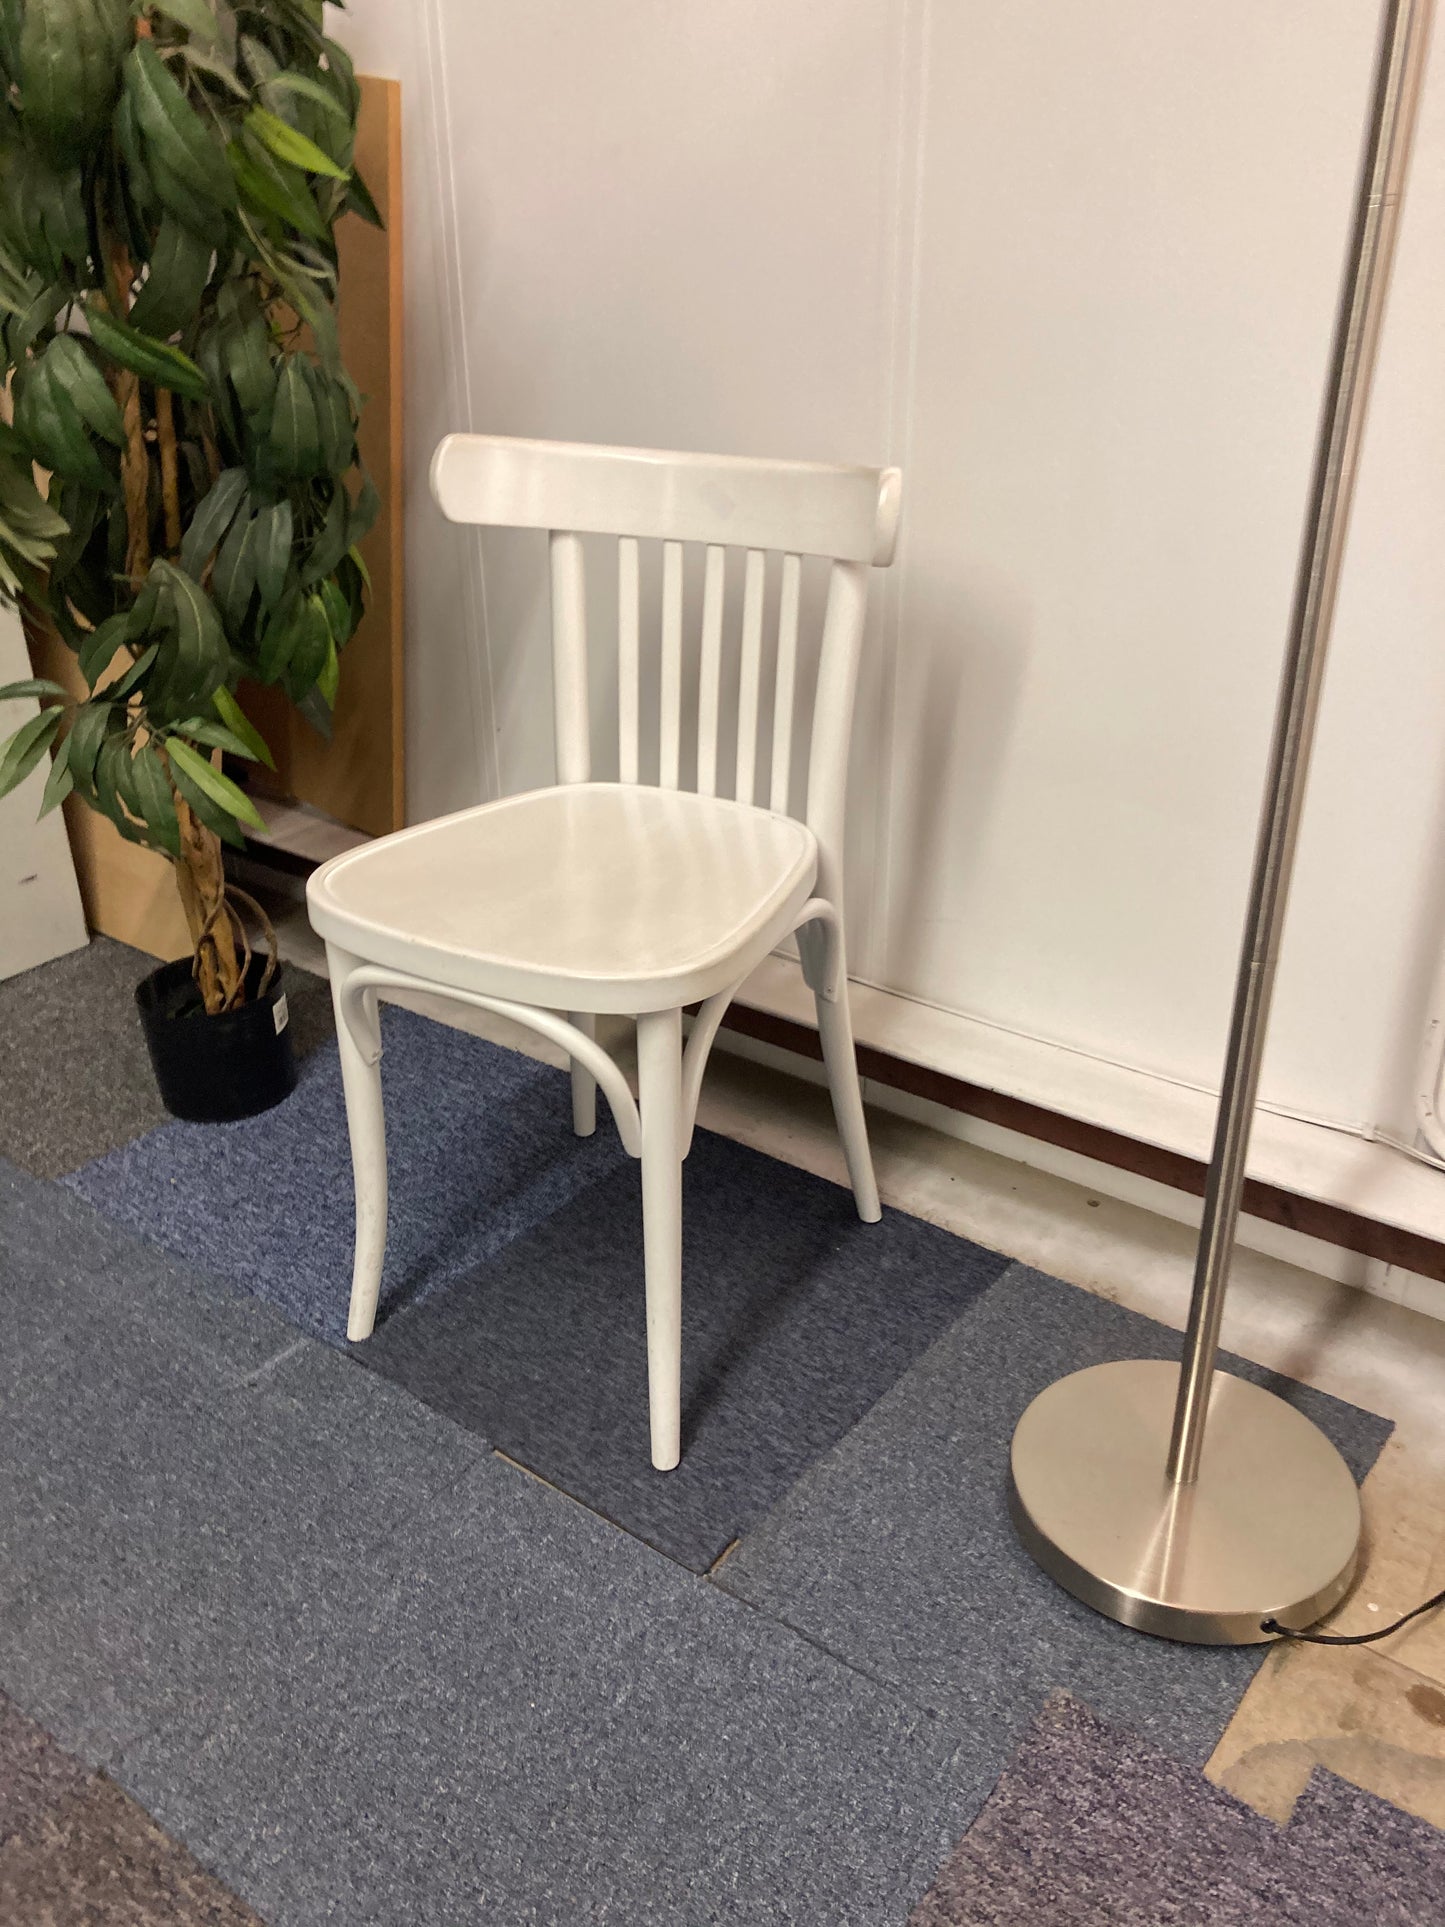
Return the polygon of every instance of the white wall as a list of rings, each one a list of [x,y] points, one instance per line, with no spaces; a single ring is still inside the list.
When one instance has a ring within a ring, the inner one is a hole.
[[[411,808],[416,817],[548,778],[548,676],[536,552],[447,529],[425,498],[426,456],[445,427],[903,463],[907,487],[903,557],[880,598],[855,756],[854,972],[904,994],[1183,1081],[1216,1081],[1259,790],[1376,27],[1374,0],[1229,0],[1178,8],[1142,0],[608,0],[426,0],[414,7],[361,0],[339,24],[363,67],[403,79],[408,174]],[[1266,1098],[1341,1120],[1410,1123],[1410,1067],[1445,921],[1445,543],[1445,369],[1445,31],[1437,36],[1337,627],[1265,1083]]]

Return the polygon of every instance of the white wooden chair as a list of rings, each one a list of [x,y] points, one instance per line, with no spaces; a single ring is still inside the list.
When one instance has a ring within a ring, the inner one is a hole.
[[[387,1189],[377,992],[423,988],[522,1021],[571,1054],[574,1130],[591,1134],[600,1084],[628,1153],[641,1158],[652,1464],[667,1471],[680,1459],[681,1185],[706,1058],[728,1003],[754,967],[795,930],[815,1001],[831,1094],[860,1218],[876,1222],[880,1211],[860,1095],[848,1006],[842,920],[845,777],[869,570],[891,563],[900,509],[900,471],[452,435],[437,448],[430,479],[438,503],[453,521],[549,531],[557,787],[503,799],[395,833],[327,862],[309,881],[310,920],[327,943],[355,1178],[356,1236],[348,1337],[366,1339],[374,1324],[386,1235]],[[583,534],[618,537],[619,782],[591,781]],[[788,815],[803,556],[830,560],[801,822]],[[639,541],[662,541],[658,786],[639,781]],[[720,795],[719,730],[726,547],[746,550],[732,797]],[[696,792],[681,791],[684,543],[706,545],[698,672]],[[766,551],[782,552],[767,800],[761,802],[758,758]],[[598,1013],[636,1017],[639,1099],[594,1036]],[[682,1012],[700,1004],[683,1050]]]

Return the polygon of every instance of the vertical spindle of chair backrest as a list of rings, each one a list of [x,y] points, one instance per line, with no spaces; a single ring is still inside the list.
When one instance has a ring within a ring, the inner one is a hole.
[[[717,779],[721,662],[721,641],[724,600],[726,552],[722,546],[709,545],[706,552],[699,666],[698,731],[698,793],[707,796],[716,795]]]
[[[639,647],[639,546],[636,538],[624,537],[619,539],[618,642],[619,778],[624,783],[637,783],[639,779],[639,700],[640,678]]]
[[[735,797],[745,803],[753,803],[758,726],[765,557],[761,550],[749,549],[746,558],[738,707]]]
[[[560,784],[588,782],[590,762],[584,559],[581,535],[564,531],[551,531],[549,538],[551,574],[554,693],[554,728],[557,777]]]
[[[843,843],[849,742],[867,595],[868,564],[835,561],[831,568],[820,650],[810,747],[805,818],[819,842],[818,894],[840,904],[844,880],[838,867]]]
[[[679,784],[680,757],[682,617],[683,587],[683,551],[681,542],[667,541],[663,548],[662,636],[659,696],[659,784],[675,790]]]
[[[796,554],[786,554],[783,559],[774,691],[770,807],[774,812],[787,813],[789,798],[799,613],[801,562]]]

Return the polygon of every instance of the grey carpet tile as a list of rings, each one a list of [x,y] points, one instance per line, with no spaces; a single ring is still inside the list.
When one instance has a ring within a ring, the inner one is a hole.
[[[953,1734],[915,1708],[499,1459],[386,1381],[307,1341],[255,1374],[199,1396],[148,1353],[76,1384],[63,1346],[36,1348],[24,1387],[0,1410],[0,1685],[67,1746],[114,1781],[274,1927],[316,1922],[702,1922],[865,1924],[901,1919],[969,1817],[970,1784],[956,1777]]]
[[[188,1852],[161,1832],[137,1804],[106,1778],[90,1773],[0,1692],[0,1919],[13,1927],[163,1927],[263,1927],[257,1916],[226,1890]]]
[[[156,1088],[134,1002],[134,988],[157,964],[153,957],[107,938],[95,937],[85,948],[0,983],[0,1036],[3,1040],[3,1076],[0,1080],[0,1156],[39,1177],[59,1177],[168,1121]],[[302,1057],[331,1035],[329,988],[313,974],[287,967],[287,993],[295,1048]]]
[[[249,1380],[179,1380],[151,1354],[113,1354],[110,1373],[96,1372],[70,1342],[32,1352],[23,1382],[0,1409],[0,1683],[82,1758],[96,1765],[144,1728],[158,1702],[222,1709],[236,1623],[261,1628],[305,1663],[318,1613],[331,1589],[349,1584],[401,1523],[440,1500],[488,1453],[482,1442],[303,1339],[300,1346]]]
[[[979,1818],[951,1853],[909,1919],[909,1927],[1291,1927],[1435,1927],[1445,1918],[1445,1835],[1321,1773],[1314,1777],[1292,1824],[1281,1830],[1186,1767],[1063,1694],[1053,1697],[1005,1772]]]
[[[1058,1376],[1110,1358],[1178,1356],[1178,1334],[1088,1293],[1016,1265],[890,1391],[832,1453],[817,1464],[719,1570],[718,1583],[930,1707],[967,1725],[981,1793],[993,1782],[1047,1693],[1062,1687],[1189,1762],[1206,1759],[1258,1664],[1261,1650],[1187,1647],[1133,1633],[1091,1612],[1048,1580],[1018,1545],[1006,1508],[1006,1470],[1012,1427],[1034,1395]],[[1282,1393],[1323,1426],[1359,1477],[1375,1459],[1391,1429],[1385,1421],[1237,1361],[1230,1366]]]
[[[459,1923],[743,1923],[873,1927],[902,1920],[970,1810],[943,1726],[502,1462],[490,1459],[449,1497],[416,1513],[349,1583],[320,1600],[304,1648],[277,1633],[271,1610],[215,1628],[211,1643],[226,1683],[208,1706],[199,1693],[173,1697],[116,1758],[115,1777],[277,1927],[329,1921]]]
[[[661,1478],[649,1462],[641,1204],[635,1166],[615,1171],[471,1273],[393,1318],[354,1355],[600,1512],[696,1570],[703,1570],[767,1512],[812,1461],[832,1447],[941,1332],[1001,1274],[1008,1261],[903,1213],[888,1212],[880,1225],[860,1224],[850,1192],[720,1137],[698,1132],[684,1178],[683,1459],[677,1470]]]
[[[65,1348],[75,1378],[106,1377],[130,1367],[198,1386],[248,1375],[296,1345],[299,1334],[284,1318],[247,1293],[192,1273],[156,1247],[124,1232],[62,1187],[0,1163],[0,1392],[36,1348]]]
[[[583,1141],[571,1134],[569,1079],[557,1069],[400,1009],[383,1010],[384,1080],[390,1172],[389,1234],[381,1315],[473,1271],[610,1169],[630,1164],[609,1126]],[[303,1062],[298,1088],[282,1105],[260,1117],[222,1126],[172,1122],[73,1173],[66,1183],[107,1215],[193,1264],[267,1300],[312,1335],[344,1347],[353,1237],[353,1180],[335,1041]]]

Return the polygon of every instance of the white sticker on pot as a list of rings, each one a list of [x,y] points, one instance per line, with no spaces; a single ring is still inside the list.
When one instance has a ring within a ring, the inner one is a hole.
[[[286,994],[282,993],[277,998],[273,1006],[274,1031],[279,1034],[286,1028],[289,1015]]]

